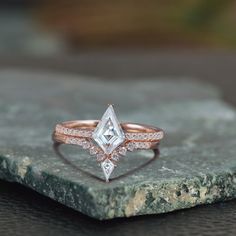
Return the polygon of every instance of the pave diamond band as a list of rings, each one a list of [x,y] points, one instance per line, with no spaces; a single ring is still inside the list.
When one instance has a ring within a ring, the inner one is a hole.
[[[83,120],[69,121],[57,124],[53,133],[53,139],[55,143],[61,143],[81,146],[81,148],[89,150],[90,155],[97,157],[95,158],[100,164],[107,182],[109,181],[110,176],[117,164],[120,158],[125,156],[128,151],[134,151],[140,149],[157,149],[159,143],[164,135],[163,130],[156,127],[134,123],[119,123],[113,108],[110,104],[101,120]]]
[[[71,136],[76,137],[92,138],[92,135],[98,122],[97,120],[91,120],[87,121],[81,120],[77,120],[75,121],[63,122],[63,123],[56,125],[55,131],[59,134]],[[135,123],[122,123],[121,126],[124,130],[126,127],[128,131],[125,132],[125,138],[129,140],[153,140],[153,141],[162,139],[164,135],[164,132],[160,129],[159,129],[152,127]],[[130,132],[130,128],[127,127],[132,126],[133,126],[133,131],[134,132]],[[90,124],[92,126],[88,127],[86,127]],[[85,125],[84,127],[80,127],[84,124]],[[144,131],[144,128],[146,128],[146,131]],[[136,129],[134,129],[135,125]]]

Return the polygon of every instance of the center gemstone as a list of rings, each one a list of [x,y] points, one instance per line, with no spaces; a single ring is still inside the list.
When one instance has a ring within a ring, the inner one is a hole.
[[[101,120],[98,124],[92,136],[95,141],[101,147],[105,154],[110,154],[125,140],[125,136],[123,131],[118,121],[113,108],[111,104],[107,109],[103,116]]]

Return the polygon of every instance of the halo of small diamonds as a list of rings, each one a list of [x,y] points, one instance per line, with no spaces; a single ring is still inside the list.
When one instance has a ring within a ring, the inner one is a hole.
[[[62,134],[71,136],[80,137],[84,137],[91,138],[93,132],[90,128],[90,130],[86,129],[81,129],[69,128],[62,126],[64,125],[58,124],[55,129],[56,132]]]
[[[162,133],[164,132],[160,131],[158,132],[142,133],[126,133],[125,136],[127,140],[137,141],[140,140],[138,141],[147,140],[145,141],[150,140],[157,140],[162,139],[164,134]]]

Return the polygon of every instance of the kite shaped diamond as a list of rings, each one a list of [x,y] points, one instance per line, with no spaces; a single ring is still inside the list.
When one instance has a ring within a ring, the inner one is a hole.
[[[101,147],[105,154],[109,155],[110,154],[122,143],[124,142],[125,138],[124,132],[123,131],[119,123],[115,113],[112,105],[109,105],[101,120],[98,124],[92,136],[96,143]]]
[[[106,182],[109,182],[109,178],[114,169],[115,165],[114,166],[113,162],[108,159],[107,159],[101,163],[101,166],[105,176],[106,180]]]

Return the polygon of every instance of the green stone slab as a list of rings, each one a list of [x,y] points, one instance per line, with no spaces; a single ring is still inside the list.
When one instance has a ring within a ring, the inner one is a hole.
[[[116,82],[100,80],[81,76],[62,75],[37,71],[1,70],[0,75],[0,175],[3,180],[18,182],[65,205],[99,220],[121,217],[162,213],[235,198],[236,194],[236,111],[221,100],[219,91],[208,85],[184,79],[176,81],[169,79],[151,80]],[[150,153],[142,152],[133,153],[122,159],[112,175],[110,184],[103,182],[103,174],[94,157],[90,157],[87,152],[76,147],[68,146],[61,147],[66,160],[58,156],[52,148],[51,133],[55,124],[61,121],[79,119],[100,119],[106,108],[107,103],[113,103],[120,121],[128,121],[145,123],[159,126],[167,132],[160,148],[160,155],[158,159],[151,159]]]

